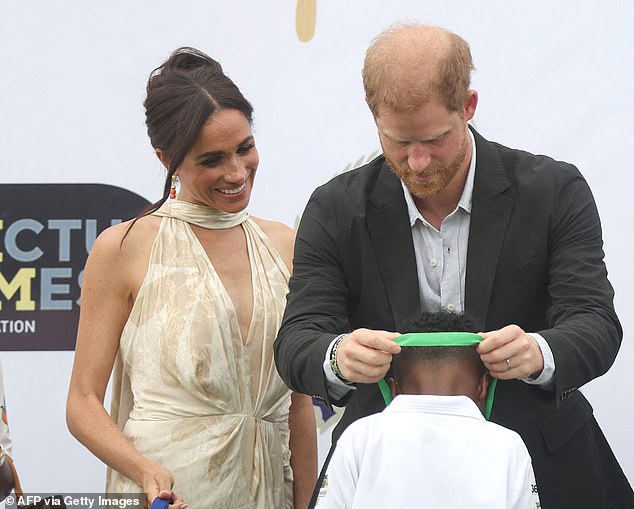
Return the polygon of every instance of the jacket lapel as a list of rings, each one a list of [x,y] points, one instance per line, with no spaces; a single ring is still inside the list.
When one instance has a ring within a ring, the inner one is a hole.
[[[511,192],[506,192],[511,186],[498,153],[492,144],[473,131],[476,142],[476,165],[467,255],[465,290],[465,310],[484,328],[486,324],[492,288],[505,235],[515,202]]]
[[[378,262],[380,271],[390,304],[396,330],[404,322],[420,311],[418,280],[409,217],[400,181],[393,173],[385,162],[375,183],[374,189],[370,192],[367,211],[367,225]]]

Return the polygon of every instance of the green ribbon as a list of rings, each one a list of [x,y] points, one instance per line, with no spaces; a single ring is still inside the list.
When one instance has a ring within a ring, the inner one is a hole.
[[[394,342],[399,345],[404,347],[421,346],[471,346],[479,343],[484,339],[475,333],[461,332],[434,332],[432,333],[410,333],[404,334],[396,338]],[[497,379],[492,378],[488,388],[485,404],[485,418],[489,420],[492,409],[494,398],[495,388],[497,384]],[[391,391],[386,381],[382,378],[378,383],[379,388],[387,406],[391,403],[392,399]]]

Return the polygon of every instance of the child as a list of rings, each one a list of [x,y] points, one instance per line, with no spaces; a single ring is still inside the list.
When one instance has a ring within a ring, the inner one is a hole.
[[[472,343],[471,346],[403,346],[400,354],[392,359],[393,377],[389,381],[394,400],[383,412],[360,419],[349,426],[340,438],[327,470],[325,493],[318,503],[318,509],[338,508],[450,508],[523,509],[540,507],[529,453],[517,433],[485,420],[483,414],[490,379],[475,349],[479,335],[464,334],[407,334],[394,340],[404,344],[427,344],[438,342],[446,345]],[[423,313],[404,330],[422,332],[474,330],[471,324],[463,315],[443,313]]]

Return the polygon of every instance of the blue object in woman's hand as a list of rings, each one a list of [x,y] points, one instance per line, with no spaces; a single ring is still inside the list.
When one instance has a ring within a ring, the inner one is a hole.
[[[167,509],[172,500],[169,499],[162,499],[158,497],[156,497],[152,503],[150,509]]]

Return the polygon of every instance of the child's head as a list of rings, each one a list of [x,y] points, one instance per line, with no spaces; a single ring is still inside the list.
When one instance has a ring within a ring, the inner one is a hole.
[[[395,356],[392,363],[393,375],[390,385],[393,395],[402,394],[457,395],[467,395],[483,410],[490,378],[474,346],[406,346],[401,348],[401,353]],[[464,315],[440,312],[438,313],[423,313],[400,329],[402,333],[419,332],[475,332],[475,327],[472,321]]]

